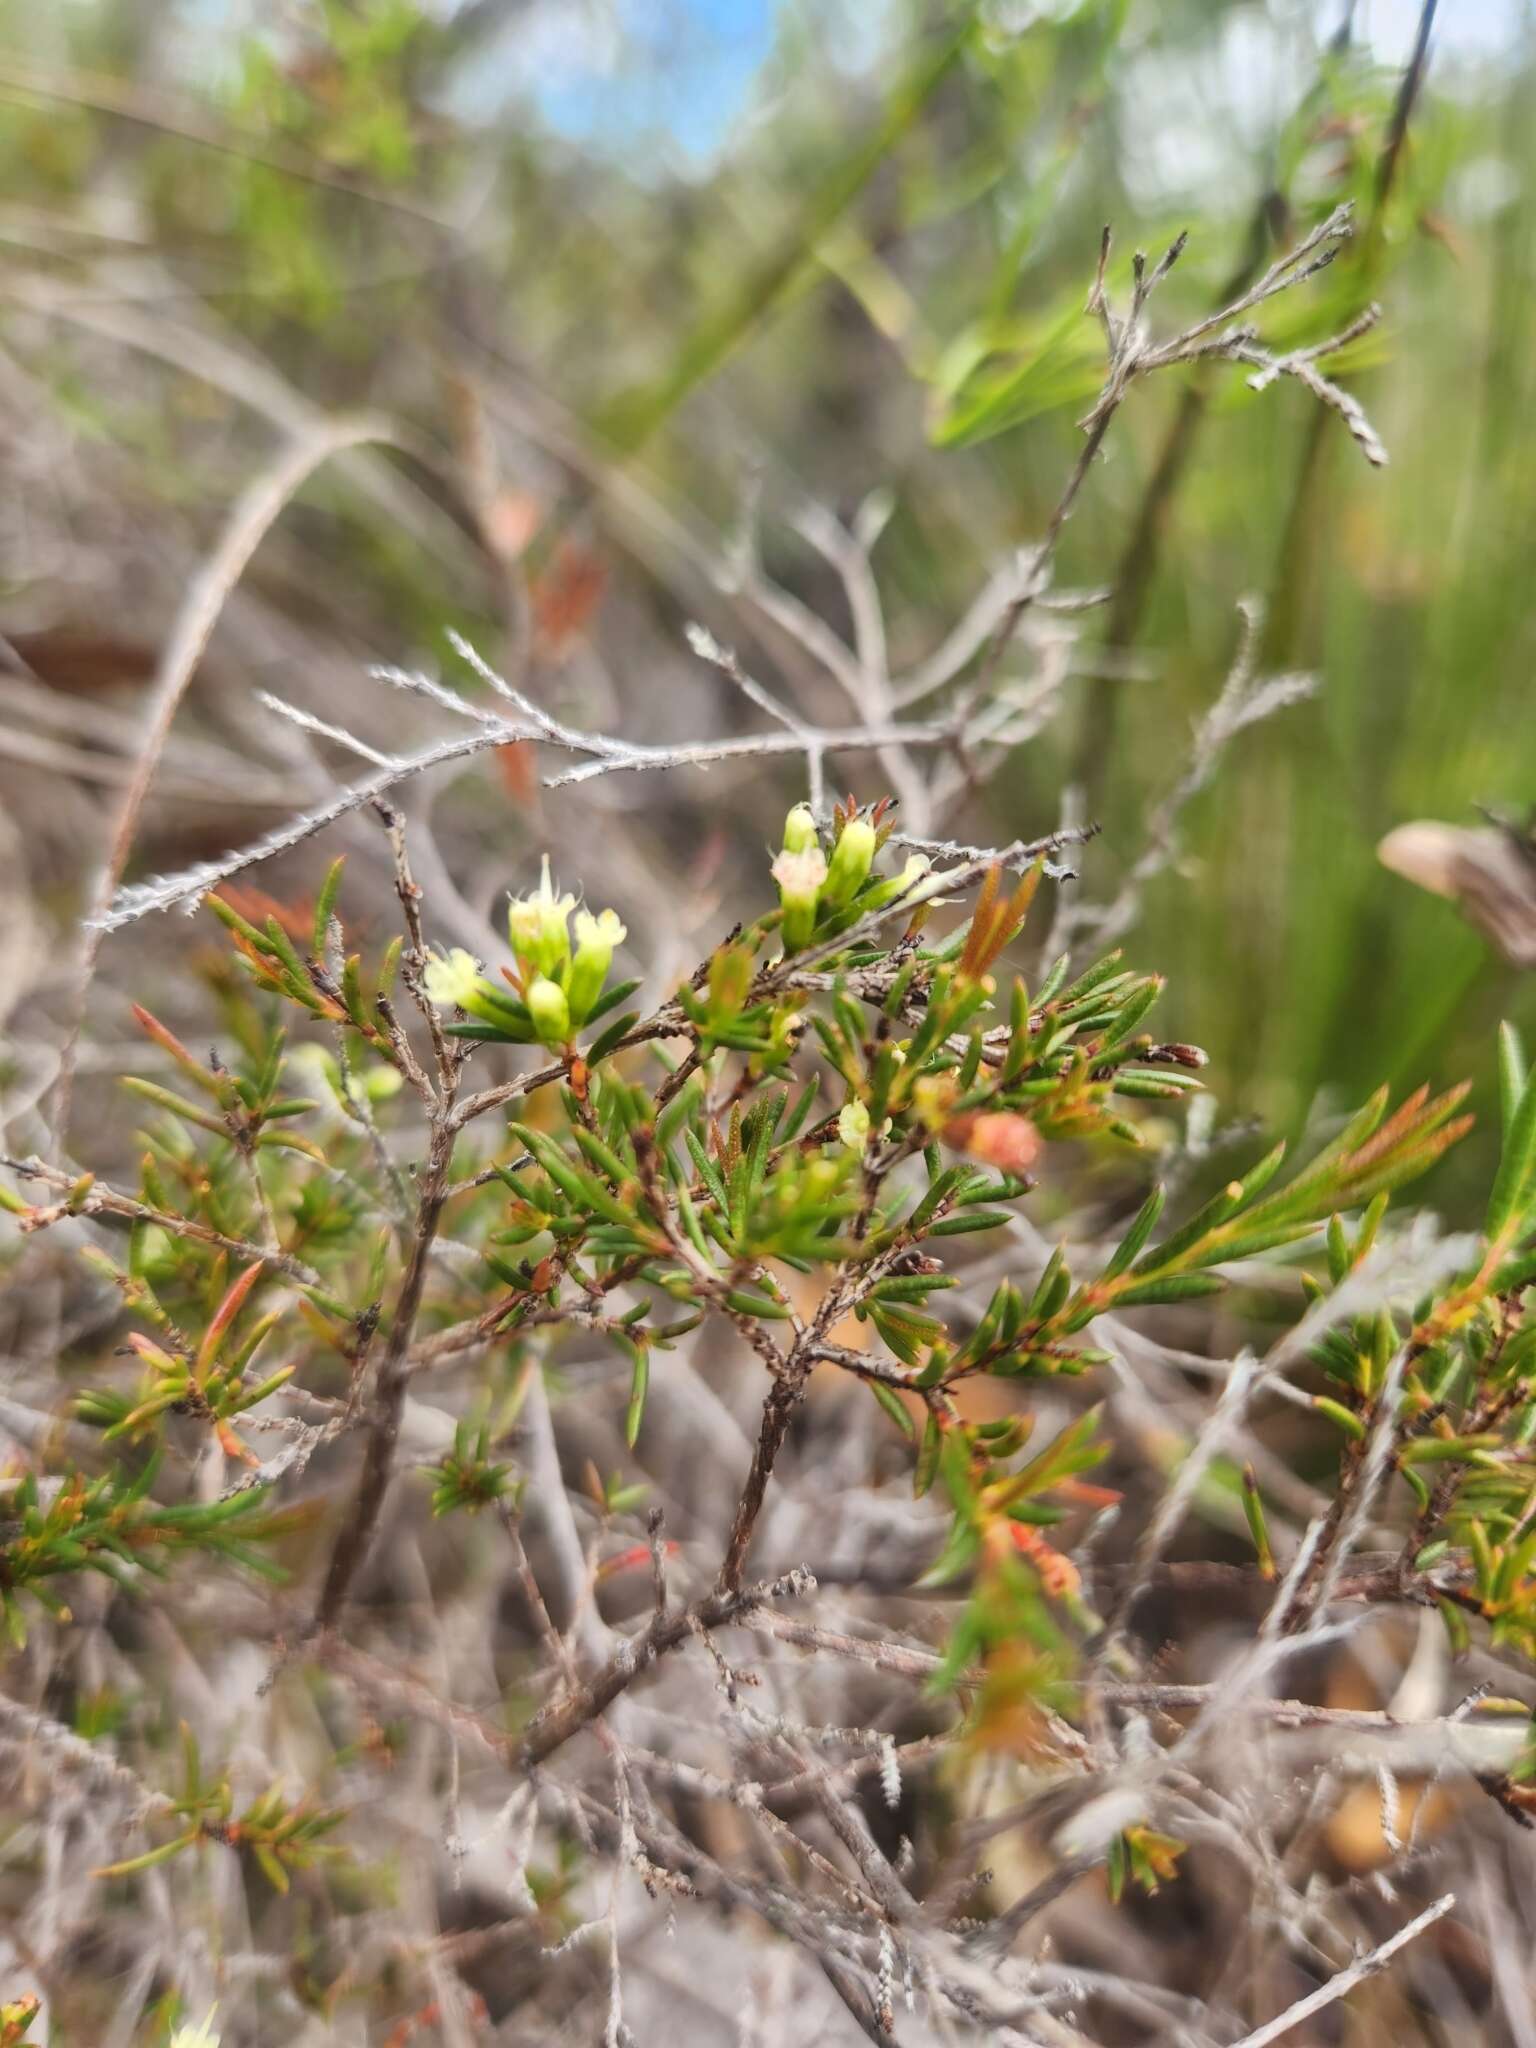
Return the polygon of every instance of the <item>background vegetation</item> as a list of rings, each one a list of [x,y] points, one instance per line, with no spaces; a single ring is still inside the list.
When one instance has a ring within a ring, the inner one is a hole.
[[[0,598],[0,1138],[6,1158],[0,1313],[0,2041],[191,2047],[235,2044],[652,2038],[681,1999],[699,2041],[991,2039],[1081,2041],[1531,2040],[1529,1835],[1536,1352],[1524,1320],[1536,1210],[1536,1083],[1525,1075],[1536,983],[1375,856],[1389,827],[1532,804],[1533,17],[1514,0],[1040,0],[457,0],[0,0]],[[888,906],[925,834],[954,886],[920,940]],[[433,746],[443,758],[307,835],[287,822]],[[1242,352],[1214,319],[1278,263]],[[157,910],[217,879],[224,930]]]
[[[1531,34],[1515,6],[1446,7],[1403,145],[1384,160],[1414,10],[1379,4],[917,7],[328,4],[268,11],[79,1],[43,11],[6,8],[7,374],[15,469],[5,568],[11,633],[114,634],[151,646],[175,582],[173,535],[195,550],[275,423],[309,406],[381,406],[420,435],[426,465],[390,483],[415,506],[404,536],[382,489],[322,476],[253,572],[260,601],[349,660],[438,658],[451,621],[495,655],[506,618],[494,559],[462,527],[464,498],[499,490],[504,534],[543,567],[544,630],[563,642],[570,714],[607,710],[582,643],[594,644],[625,716],[670,729],[676,607],[691,608],[755,494],[767,561],[808,601],[841,603],[834,578],[789,523],[807,501],[848,513],[876,488],[895,497],[878,558],[900,664],[933,646],[1000,548],[1038,533],[1098,377],[1096,328],[1080,316],[1084,269],[1106,219],[1126,249],[1198,228],[1169,296],[1190,314],[1321,198],[1356,197],[1364,230],[1306,323],[1383,298],[1385,320],[1347,359],[1393,453],[1377,475],[1292,392],[1262,403],[1231,377],[1210,398],[1121,605],[1090,624],[1061,713],[1011,760],[986,797],[991,836],[1045,828],[1075,781],[1106,828],[1086,872],[1108,886],[1131,854],[1233,652],[1233,593],[1271,595],[1270,660],[1319,673],[1318,695],[1254,737],[1186,821],[1187,870],[1147,895],[1141,929],[1205,1031],[1222,1100],[1284,1128],[1375,1081],[1482,1070],[1493,1018],[1532,1001],[1453,915],[1376,866],[1376,838],[1407,816],[1469,821],[1476,801],[1519,810],[1536,787],[1527,594],[1535,539],[1522,425],[1532,400]],[[1114,582],[1190,393],[1169,380],[1128,414],[1062,543],[1063,579]],[[504,860],[526,854],[538,821],[482,799],[476,825]],[[51,889],[60,851],[27,820],[25,861]],[[686,792],[661,835],[695,851],[705,829]],[[117,703],[122,668],[81,679]],[[1484,1154],[1443,1195],[1468,1202]]]

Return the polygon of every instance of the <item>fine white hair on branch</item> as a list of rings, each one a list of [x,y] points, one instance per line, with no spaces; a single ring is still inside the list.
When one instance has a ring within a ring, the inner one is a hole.
[[[544,787],[558,790],[616,773],[655,772],[731,761],[801,756],[815,761],[829,753],[877,751],[888,747],[941,746],[961,736],[957,719],[825,728],[793,721],[783,730],[671,745],[635,743],[571,728],[538,708],[491,669],[465,640],[451,634],[454,646],[483,678],[495,678],[499,694],[515,701],[524,716],[514,721],[473,705],[433,678],[388,666],[372,670],[375,677],[450,709],[473,727],[408,755],[385,754],[358,737],[268,693],[259,700],[272,712],[375,763],[375,772],[241,848],[168,877],[156,878],[121,889],[92,926],[105,933],[179,905],[193,905],[208,889],[303,842],[337,820],[376,801],[401,782],[436,767],[504,745],[533,741],[589,757],[579,765],[542,778]],[[1040,853],[1040,842],[1020,842],[995,852],[940,842],[912,841],[913,845],[968,857],[995,857],[1003,866],[1027,864]],[[696,639],[696,650],[745,684],[735,659],[711,640]]]
[[[152,913],[179,907],[194,908],[201,896],[216,885],[297,845],[340,818],[378,799],[402,780],[437,765],[476,753],[491,742],[478,733],[442,741],[405,761],[392,758],[373,775],[339,790],[335,796],[231,853],[176,873],[123,888],[91,927],[109,933]],[[509,738],[526,738],[534,735],[509,728]]]

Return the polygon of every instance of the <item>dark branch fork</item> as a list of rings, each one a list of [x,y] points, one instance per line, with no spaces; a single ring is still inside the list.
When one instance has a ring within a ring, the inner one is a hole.
[[[436,1078],[427,1091],[429,1139],[403,1275],[368,1407],[365,1457],[354,1500],[336,1539],[309,1633],[323,1633],[336,1625],[352,1583],[371,1545],[394,1469],[410,1371],[411,1344],[425,1291],[433,1248],[447,1198],[456,1125],[454,1109],[466,1049],[444,1035],[441,1018],[421,983],[427,953],[420,914],[420,890],[411,873],[402,820],[388,805],[379,806],[393,852],[395,884],[407,929],[408,945],[402,957],[402,978],[427,1026],[435,1054]]]

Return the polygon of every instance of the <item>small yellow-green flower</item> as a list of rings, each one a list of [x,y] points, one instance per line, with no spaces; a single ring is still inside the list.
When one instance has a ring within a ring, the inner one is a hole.
[[[509,903],[508,929],[520,974],[507,974],[509,989],[486,977],[473,957],[461,947],[428,964],[425,976],[426,993],[441,1007],[456,1007],[497,1029],[482,1035],[465,1026],[450,1026],[468,1036],[493,1035],[526,1043],[533,1038],[553,1047],[568,1045],[573,1028],[587,1021],[598,1004],[616,947],[628,936],[623,922],[611,908],[596,914],[576,909],[576,896],[555,890],[548,856],[543,856],[539,888]],[[572,952],[570,918],[575,909],[576,947]]]
[[[524,897],[512,899],[508,912],[509,936],[514,951],[525,970],[558,978],[570,957],[568,919],[576,903],[575,895],[557,893],[551,881],[549,857],[543,856],[539,889]]]
[[[864,901],[870,909],[879,908],[914,889],[928,874],[932,864],[927,856],[915,853],[907,861],[899,875],[877,883]],[[936,902],[941,899],[926,897],[919,900]]]
[[[429,959],[422,979],[429,999],[441,1009],[457,1007],[473,1018],[497,1027],[497,1032],[526,1040],[528,1034],[527,1019],[510,991],[483,976],[478,963],[465,949],[453,948],[447,957]]]
[[[781,931],[786,952],[797,951],[809,942],[815,923],[818,895],[827,875],[827,863],[818,845],[801,851],[785,849],[774,861],[771,872],[779,886],[782,910]]]
[[[566,981],[566,993],[571,1021],[577,1025],[584,1023],[600,997],[611,963],[614,950],[627,936],[626,927],[612,909],[606,909],[596,916],[585,910],[577,910],[574,921],[576,948]]]
[[[834,849],[822,894],[824,903],[833,908],[841,908],[851,901],[868,877],[876,848],[877,836],[875,828],[866,818],[852,817],[845,824]]]
[[[871,1120],[868,1108],[856,1099],[850,1099],[840,1110],[837,1121],[838,1134],[842,1142],[852,1150],[862,1153],[867,1145],[870,1133]]]
[[[434,957],[428,961],[424,974],[424,984],[430,1000],[440,1008],[459,1007],[469,1011],[483,980],[478,963],[470,953],[461,948],[453,948],[446,958]]]

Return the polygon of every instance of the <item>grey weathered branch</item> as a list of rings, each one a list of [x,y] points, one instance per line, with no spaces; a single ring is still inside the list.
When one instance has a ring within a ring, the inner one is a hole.
[[[1242,2037],[1233,2048],[1265,2048],[1329,2005],[1346,1996],[1361,1983],[1384,1970],[1396,1954],[1446,1914],[1456,1903],[1455,1893],[1446,1893],[1393,1935],[1358,1958],[1309,1995],[1303,1997],[1272,2020]]]
[[[618,772],[653,772],[732,761],[843,752],[869,752],[892,744],[934,746],[948,743],[954,729],[948,723],[896,723],[881,727],[812,728],[730,737],[713,742],[646,745],[577,732],[544,715],[507,720],[472,707],[423,677],[410,677],[409,684],[440,702],[450,702],[473,724],[473,730],[440,740],[410,755],[382,755],[351,735],[331,727],[329,736],[380,762],[374,773],[340,790],[326,801],[239,849],[181,872],[124,888],[90,921],[90,929],[107,934],[152,913],[190,904],[220,883],[299,844],[341,818],[379,800],[399,784],[430,769],[499,747],[532,740],[588,756],[581,766],[542,778],[544,787],[557,790]],[[268,697],[269,708],[314,730],[313,716]],[[399,683],[404,672],[388,671],[385,678]]]

